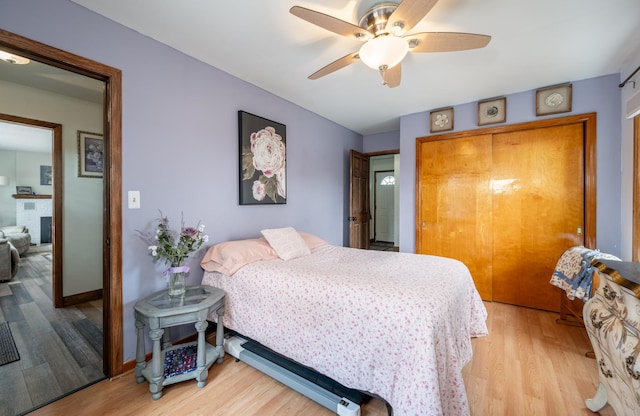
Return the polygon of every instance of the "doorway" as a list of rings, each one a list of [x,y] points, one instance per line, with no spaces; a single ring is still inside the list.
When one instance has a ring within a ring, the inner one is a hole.
[[[399,237],[399,150],[394,150],[364,154],[351,149],[350,154],[350,215],[348,219],[350,226],[350,247],[383,251],[398,251]]]
[[[62,276],[63,266],[62,221],[63,170],[62,161],[62,125],[55,123],[51,123],[22,117],[0,114],[0,123],[4,132],[13,137],[0,137],[0,147],[6,151],[11,149],[15,155],[22,154],[30,154],[29,150],[41,150],[50,154],[48,159],[52,175],[50,188],[46,185],[32,188],[35,194],[34,198],[38,198],[40,204],[49,203],[50,211],[47,209],[43,212],[51,212],[51,228],[50,239],[52,255],[52,285],[51,290],[54,307],[63,307],[63,281]],[[11,178],[16,186],[22,185],[25,180],[29,182],[29,175],[28,171],[37,169],[37,165],[27,167],[23,166],[21,170],[27,172],[20,175],[16,174],[20,163],[16,160]],[[42,227],[34,226],[36,219],[33,215],[26,215],[32,220],[30,224],[14,224],[29,226],[31,233],[40,232]],[[15,216],[11,215],[9,217],[14,218],[19,217],[16,209],[23,204],[15,203],[14,208]],[[36,236],[32,236],[32,242],[41,242]],[[39,200],[44,197],[49,200]],[[16,141],[15,134],[19,134]],[[34,158],[27,156],[27,160]]]
[[[105,82],[105,101],[103,118],[104,150],[105,162],[104,166],[103,219],[103,319],[104,324],[103,363],[104,374],[109,377],[121,374],[123,370],[122,331],[122,242],[121,234],[122,224],[122,197],[121,192],[122,184],[121,163],[122,77],[121,71],[105,65],[29,39],[0,29],[0,48],[8,52],[17,54],[30,59]]]

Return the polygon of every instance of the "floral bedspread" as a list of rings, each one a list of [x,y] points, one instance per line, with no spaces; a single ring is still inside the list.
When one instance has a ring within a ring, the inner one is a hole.
[[[324,246],[313,250],[311,255],[286,261],[278,259],[249,264],[231,276],[208,272],[204,274],[202,284],[220,287],[227,293],[224,325],[300,363],[307,365],[349,387],[374,394],[386,400],[393,407],[395,416],[412,415],[469,415],[468,403],[461,371],[472,355],[470,338],[487,334],[486,311],[466,266],[458,261],[440,257],[402,253],[369,251],[333,246]]]

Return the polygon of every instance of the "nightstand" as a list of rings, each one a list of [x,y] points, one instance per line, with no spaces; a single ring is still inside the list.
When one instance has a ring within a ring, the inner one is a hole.
[[[207,285],[187,287],[184,297],[169,297],[167,289],[155,293],[137,302],[134,307],[137,332],[136,364],[135,373],[137,382],[141,383],[146,379],[149,383],[149,389],[155,401],[162,396],[162,390],[164,386],[191,379],[197,380],[198,387],[204,387],[210,366],[216,361],[221,364],[224,358],[223,337],[224,291]],[[169,339],[169,331],[164,331],[167,327],[194,323],[197,331],[197,342],[172,345]],[[206,342],[205,331],[208,325],[207,318],[214,311],[217,315],[216,340],[215,347]],[[144,328],[145,324],[149,329],[149,335],[153,343],[152,358],[149,363],[145,362],[145,345]]]

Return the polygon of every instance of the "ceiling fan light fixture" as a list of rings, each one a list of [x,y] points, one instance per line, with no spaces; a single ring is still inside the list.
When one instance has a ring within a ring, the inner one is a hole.
[[[21,56],[9,53],[2,50],[0,50],[0,60],[13,64],[17,64],[21,65],[23,64],[27,64],[31,61],[30,60]]]
[[[400,63],[407,53],[409,49],[408,43],[402,38],[391,35],[382,35],[368,41],[359,49],[359,54],[361,61],[371,68],[378,70],[384,66],[391,68]]]

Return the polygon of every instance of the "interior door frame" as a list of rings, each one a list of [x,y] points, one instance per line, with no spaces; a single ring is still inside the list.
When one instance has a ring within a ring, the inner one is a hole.
[[[51,152],[53,179],[52,206],[53,217],[52,230],[52,245],[53,249],[52,254],[52,291],[53,305],[57,308],[63,306],[63,283],[62,279],[63,263],[62,219],[63,183],[62,156],[62,125],[55,123],[43,121],[0,113],[0,120],[6,122],[19,124],[27,126],[49,129],[52,135]]]
[[[123,373],[122,292],[122,160],[122,75],[120,70],[1,29],[0,30],[0,48],[40,62],[99,80],[105,82],[104,123],[105,166],[104,172],[103,227],[103,370],[107,378]]]
[[[635,116],[633,122],[634,157],[633,164],[633,204],[632,213],[633,217],[632,224],[632,261],[636,262],[640,261],[640,188],[640,116]]]
[[[465,131],[447,134],[421,137],[416,139],[416,187],[415,191],[416,199],[415,233],[416,243],[416,253],[420,253],[422,249],[421,244],[420,204],[422,200],[421,196],[420,175],[421,162],[420,157],[420,146],[424,142],[455,139],[486,134],[508,133],[520,130],[526,130],[582,123],[584,134],[584,175],[585,185],[584,194],[585,200],[584,213],[585,217],[584,230],[585,247],[594,249],[597,247],[596,242],[596,147],[597,132],[596,127],[597,113],[591,113],[582,114],[534,121]]]

